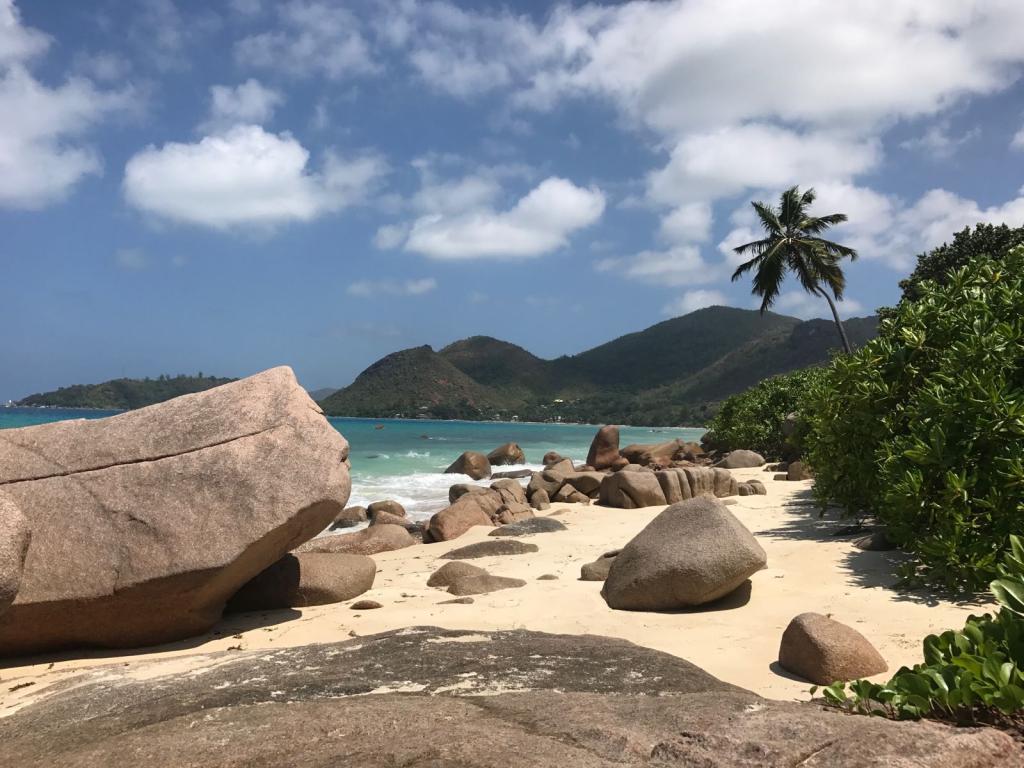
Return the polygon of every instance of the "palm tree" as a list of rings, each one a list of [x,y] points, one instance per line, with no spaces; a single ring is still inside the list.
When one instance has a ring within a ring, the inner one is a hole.
[[[857,258],[856,250],[820,237],[828,228],[846,221],[847,215],[840,213],[817,217],[809,215],[807,210],[817,197],[812,187],[801,194],[799,187],[795,186],[782,193],[778,209],[762,202],[751,202],[767,235],[764,239],[744,244],[733,250],[740,255],[752,254],[753,258],[740,265],[731,277],[735,281],[750,270],[756,269],[753,279],[752,294],[762,297],[761,312],[767,311],[777,298],[787,272],[793,271],[807,292],[821,296],[828,302],[844,348],[849,354],[852,350],[832,297],[841,301],[845,285],[845,277],[839,262],[844,257]]]

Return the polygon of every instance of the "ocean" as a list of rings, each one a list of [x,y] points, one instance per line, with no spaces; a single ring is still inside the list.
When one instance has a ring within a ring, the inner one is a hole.
[[[330,418],[330,422],[350,443],[353,489],[349,505],[364,505],[377,500],[392,499],[402,504],[413,519],[423,519],[446,506],[449,486],[457,482],[470,482],[465,476],[443,474],[443,470],[465,450],[474,450],[487,453],[505,442],[517,442],[526,454],[527,464],[495,468],[496,472],[528,468],[541,469],[541,457],[551,449],[578,463],[584,462],[592,439],[598,427],[594,425],[506,422],[488,422]],[[102,418],[115,415],[117,411],[97,411],[66,409],[0,408],[0,429],[18,427],[77,418]],[[688,440],[698,440],[705,430],[697,428],[621,427],[621,444],[664,442],[678,437]]]

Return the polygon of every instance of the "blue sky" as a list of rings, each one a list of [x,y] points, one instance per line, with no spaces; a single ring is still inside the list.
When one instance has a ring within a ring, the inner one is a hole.
[[[863,315],[894,301],[916,254],[977,220],[1024,224],[1024,4],[1016,0],[868,0],[864,2],[731,0],[572,5],[282,0],[89,2],[0,0],[0,401],[80,381],[198,371],[239,377],[284,362],[311,388],[344,385],[373,360],[396,349],[484,333],[509,340],[547,357],[572,352],[709,304],[753,305],[747,284],[730,284],[731,246],[754,238],[748,201],[773,197],[791,183],[818,188],[820,213],[846,211],[851,221],[834,234],[862,254],[849,268],[845,315]],[[776,310],[808,318],[828,311],[789,285]]]

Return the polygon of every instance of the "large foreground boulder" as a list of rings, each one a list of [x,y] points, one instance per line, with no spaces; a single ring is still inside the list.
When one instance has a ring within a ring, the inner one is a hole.
[[[392,524],[378,524],[354,533],[338,534],[319,537],[307,542],[296,549],[296,553],[341,553],[367,556],[404,548],[417,543],[410,532],[403,526]]]
[[[303,607],[342,602],[356,597],[372,588],[376,572],[376,565],[370,557],[347,554],[305,553],[297,555],[287,555],[249,581],[227,602],[226,612],[241,612]]]
[[[810,681],[822,685],[876,675],[887,671],[887,664],[880,654],[864,636],[853,628],[818,613],[803,613],[794,618],[783,633],[779,653],[779,662],[785,669]]]
[[[461,474],[469,476],[472,480],[480,480],[491,476],[491,466],[487,456],[481,453],[472,451],[466,451],[459,456],[445,471],[445,473],[452,474]]]
[[[701,605],[728,595],[767,563],[765,552],[746,528],[721,502],[708,498],[696,498],[669,506],[624,547],[611,566],[602,594],[611,608],[631,610],[667,610]]]
[[[596,470],[610,469],[620,457],[619,448],[620,435],[618,426],[609,425],[600,428],[592,441],[588,454],[586,464]]]
[[[281,367],[226,385],[106,419],[67,421],[0,431],[0,484],[28,521],[31,537],[19,589],[13,604],[0,617],[0,656],[84,645],[122,647],[161,643],[205,632],[219,619],[225,603],[240,587],[292,549],[326,528],[342,510],[349,496],[348,445],[296,381],[291,369]]]
[[[0,720],[0,764],[22,768],[144,765],[148,768],[188,766],[314,766],[498,768],[512,764],[534,768],[676,766],[847,768],[875,767],[1004,768],[1022,765],[1022,750],[1010,734],[984,728],[952,728],[929,722],[901,722],[840,714],[811,703],[772,701],[724,683],[682,659],[613,638],[545,634],[525,631],[471,631],[416,627],[334,643],[187,657],[171,667],[157,660],[91,671]]]
[[[0,491],[0,614],[2,614],[14,600],[20,587],[26,557],[31,537],[28,521],[10,497]]]

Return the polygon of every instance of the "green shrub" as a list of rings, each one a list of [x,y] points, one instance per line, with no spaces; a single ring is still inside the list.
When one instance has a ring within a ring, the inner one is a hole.
[[[783,424],[788,414],[795,412],[800,413],[805,394],[822,374],[821,368],[808,368],[766,379],[745,391],[726,399],[708,426],[711,436],[707,439],[710,445],[720,450],[750,449],[770,459],[791,458],[800,451],[797,447],[783,435]]]
[[[955,588],[976,588],[992,578],[1009,534],[1024,532],[1024,247],[1016,247],[1000,262],[981,256],[947,275],[943,285],[924,280],[915,301],[902,301],[881,324],[879,337],[851,356],[836,359],[814,387],[805,406],[811,433],[806,437],[808,459],[816,472],[815,491],[821,502],[839,502],[853,515],[874,515],[887,526],[890,538],[917,557],[902,574]]]
[[[969,617],[963,629],[929,636],[923,642],[924,662],[911,668],[903,667],[887,682],[880,685],[861,679],[847,684],[838,682],[824,688],[823,694],[830,705],[856,712],[900,719],[935,718],[962,724],[989,723],[1020,723],[1024,704],[1024,544],[1015,536],[1010,538],[1010,548],[999,570],[1002,578],[991,583],[990,588],[1001,607],[998,613]]]

